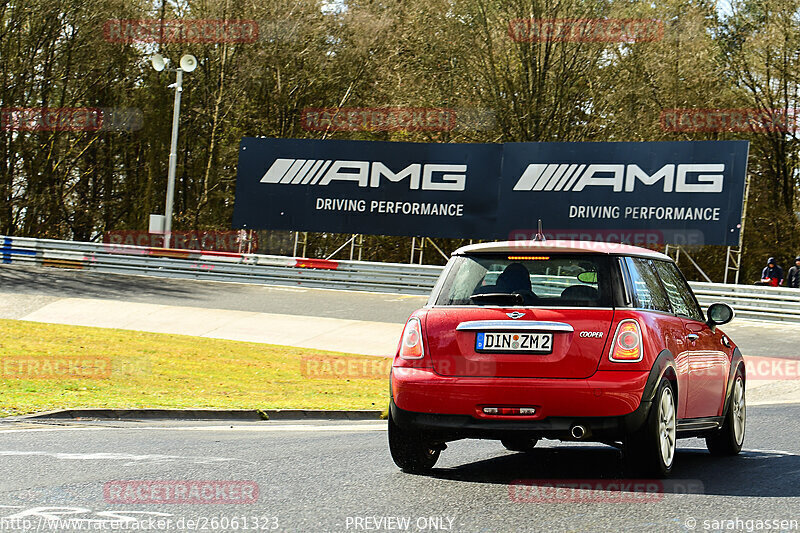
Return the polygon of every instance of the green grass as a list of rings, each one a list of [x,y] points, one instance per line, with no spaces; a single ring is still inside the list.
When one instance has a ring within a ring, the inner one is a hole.
[[[185,336],[100,328],[68,326],[0,319],[0,417],[63,408],[196,408],[263,409],[291,408],[306,409],[386,409],[388,402],[388,367],[384,361],[377,378],[363,379],[309,375],[303,359],[311,357],[323,364],[332,357],[354,358],[357,364],[373,363],[376,358],[316,350]],[[98,358],[110,364],[111,372],[78,377],[57,371],[41,378],[42,373],[19,371],[20,363],[30,370],[30,362],[49,363],[77,358],[86,359]]]

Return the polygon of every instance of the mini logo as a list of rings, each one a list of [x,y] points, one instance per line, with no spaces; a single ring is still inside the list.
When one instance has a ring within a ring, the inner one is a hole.
[[[515,320],[525,316],[525,313],[516,311],[511,313],[507,313],[508,317]]]

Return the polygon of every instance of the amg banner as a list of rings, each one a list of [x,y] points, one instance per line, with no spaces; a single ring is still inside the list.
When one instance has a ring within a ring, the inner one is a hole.
[[[502,146],[490,144],[435,144],[326,140],[305,140],[244,138],[241,143],[233,225],[237,228],[294,230],[322,232],[441,237],[461,237],[492,234],[495,228]]]
[[[745,141],[682,141],[677,142],[527,143],[504,144],[502,181],[498,212],[512,215],[498,217],[497,235],[514,240],[529,238],[538,218],[543,219],[547,235],[554,238],[648,244],[691,244],[738,245],[749,143]]]
[[[528,239],[534,234],[538,218],[543,220],[548,238],[622,242],[637,244],[738,244],[748,148],[747,141],[599,143],[424,144],[386,142],[244,138],[241,143],[233,224],[237,228],[485,239]]]

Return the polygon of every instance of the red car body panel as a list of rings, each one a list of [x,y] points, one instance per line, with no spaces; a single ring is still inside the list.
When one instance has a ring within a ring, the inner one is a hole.
[[[649,372],[658,355],[665,349],[674,354],[680,354],[684,352],[683,338],[685,337],[683,320],[679,317],[655,312],[644,312],[625,309],[618,309],[615,317],[617,322],[626,319],[635,319],[641,328],[644,353],[642,361],[638,363],[621,363],[613,362],[606,356],[600,362],[598,369],[612,371],[638,371]],[[676,378],[678,402],[678,418],[685,418],[685,409],[689,387],[688,368],[683,368],[676,356]]]
[[[409,361],[395,356],[391,383],[395,404],[402,409],[416,412],[476,415],[476,406],[537,406],[536,419],[552,416],[619,416],[633,412],[640,404],[646,380],[658,355],[665,349],[674,354],[678,403],[678,419],[720,416],[724,405],[727,378],[735,345],[731,342],[729,348],[722,345],[723,332],[719,328],[714,332],[705,324],[659,313],[619,309],[615,312],[606,310],[560,310],[528,309],[531,318],[565,322],[575,325],[575,333],[564,335],[563,344],[571,343],[582,327],[597,329],[593,319],[615,316],[607,338],[613,335],[620,321],[633,318],[641,326],[644,351],[642,361],[635,363],[612,362],[609,358],[610,346],[604,339],[580,338],[583,349],[566,349],[554,342],[554,358],[544,357],[533,362],[519,364],[520,357],[536,357],[528,355],[475,353],[473,332],[459,332],[454,329],[461,322],[479,319],[501,319],[514,308],[490,309],[439,309],[422,309],[413,315],[421,319],[426,353],[423,359]],[[572,377],[584,373],[585,366],[576,365],[577,371],[571,369],[573,361],[591,362],[591,370],[587,376]],[[697,331],[700,338],[694,344],[686,340],[686,334]],[[565,370],[563,360],[567,353],[574,354]],[[570,312],[578,315],[577,320],[569,318]]]
[[[733,349],[725,347],[722,343],[723,333],[718,329],[714,332],[705,324],[696,321],[684,320],[686,331],[690,334],[695,334],[699,336],[696,341],[687,341],[686,355],[688,358],[688,376],[689,386],[684,417],[693,418],[719,416],[724,408],[724,399],[726,391],[726,383],[730,368]]]
[[[446,376],[522,377],[553,378],[588,378],[594,374],[604,353],[614,313],[611,309],[551,309],[524,308],[525,316],[516,321],[521,324],[527,321],[561,322],[570,324],[576,331],[572,333],[553,333],[553,349],[551,354],[479,353],[475,351],[475,331],[457,331],[457,326],[463,322],[482,320],[509,320],[508,314],[520,310],[515,308],[435,307],[426,312],[425,332],[429,342],[426,347],[436,373]],[[580,338],[578,332],[596,330],[602,324],[602,338]]]
[[[621,416],[633,412],[639,405],[649,372],[597,372],[589,379],[482,378],[441,376],[432,370],[403,367],[394,367],[392,373],[392,391],[395,404],[400,408],[410,412],[467,415],[477,418],[508,418],[483,415],[482,408],[487,406],[502,407],[536,407],[536,414],[531,417],[516,416],[515,419],[537,420],[552,416]]]

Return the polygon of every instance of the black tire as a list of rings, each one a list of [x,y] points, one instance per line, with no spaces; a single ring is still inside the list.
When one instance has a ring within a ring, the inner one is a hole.
[[[624,445],[624,454],[627,468],[635,474],[660,478],[666,477],[671,473],[674,462],[676,446],[676,435],[677,413],[674,389],[666,378],[662,378],[655,395],[647,417],[641,428],[626,438]]]
[[[501,439],[502,444],[508,451],[523,452],[528,452],[532,451],[538,442],[539,438],[525,438],[516,437],[512,438]]]
[[[745,436],[746,420],[745,380],[740,366],[735,376],[725,418],[721,428],[706,437],[706,445],[712,455],[721,456],[730,456],[740,454]]]
[[[401,428],[395,424],[390,412],[388,422],[388,435],[390,452],[394,463],[406,473],[419,474],[427,472],[435,465],[439,457],[441,450],[423,439],[419,434],[415,434]]]

